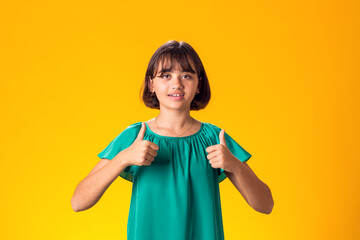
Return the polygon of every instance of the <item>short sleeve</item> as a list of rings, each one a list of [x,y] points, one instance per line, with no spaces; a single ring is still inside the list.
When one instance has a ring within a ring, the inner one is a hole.
[[[129,147],[135,140],[137,136],[139,129],[137,129],[134,125],[130,125],[113,140],[112,140],[106,148],[97,155],[100,159],[105,158],[111,160],[120,152],[125,149]],[[135,173],[135,167],[136,166],[132,165],[127,167],[124,170],[119,176],[131,182],[133,182]]]
[[[242,162],[247,162],[252,155],[249,153],[242,147],[229,135],[228,135],[225,130],[225,137],[226,143],[231,153],[238,159]],[[219,168],[218,171],[218,181],[219,183],[224,180],[227,176],[224,171],[224,169]]]

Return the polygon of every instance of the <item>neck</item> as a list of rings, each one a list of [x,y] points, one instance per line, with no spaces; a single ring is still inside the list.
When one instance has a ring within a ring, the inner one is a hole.
[[[194,119],[190,116],[190,112],[182,113],[176,111],[164,112],[160,111],[159,115],[156,118],[156,122],[159,126],[159,127],[167,129],[171,129],[175,131],[180,130],[187,126],[194,123]]]

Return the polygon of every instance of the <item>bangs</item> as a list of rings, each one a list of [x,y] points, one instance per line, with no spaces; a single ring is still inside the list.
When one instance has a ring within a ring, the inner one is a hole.
[[[181,71],[182,72],[196,73],[196,70],[192,68],[189,57],[183,52],[167,52],[160,56],[159,59],[158,63],[156,64],[158,69],[154,69],[155,76],[157,73],[162,74],[165,72],[172,72],[177,65],[180,65]],[[157,72],[155,71],[158,70]]]

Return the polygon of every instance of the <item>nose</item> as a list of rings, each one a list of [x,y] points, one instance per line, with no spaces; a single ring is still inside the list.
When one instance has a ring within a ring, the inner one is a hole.
[[[175,75],[175,76],[172,83],[172,88],[175,89],[179,88],[182,89],[183,87],[182,78],[181,80],[181,75],[179,74],[180,75]]]

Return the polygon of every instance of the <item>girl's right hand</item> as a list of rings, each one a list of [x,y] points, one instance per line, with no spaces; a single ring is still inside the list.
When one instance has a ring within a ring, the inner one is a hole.
[[[129,147],[124,150],[120,152],[125,155],[124,156],[124,161],[125,159],[127,165],[136,165],[140,166],[145,165],[151,165],[152,162],[157,155],[157,150],[159,150],[159,146],[152,142],[151,141],[143,140],[144,135],[146,128],[146,126],[144,122],[142,122],[142,126],[139,132],[137,137],[130,147]]]

